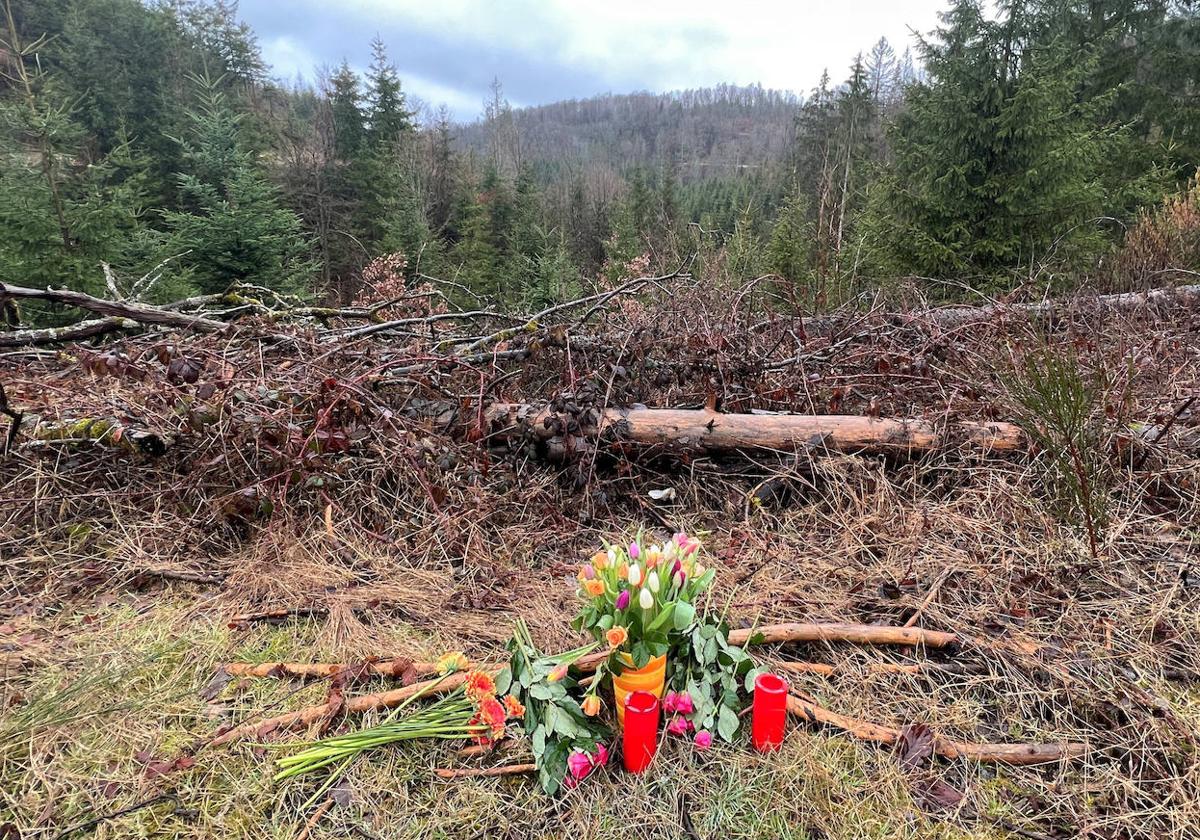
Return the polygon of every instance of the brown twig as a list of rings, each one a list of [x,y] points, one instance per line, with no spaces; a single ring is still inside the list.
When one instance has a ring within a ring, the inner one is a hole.
[[[982,763],[997,763],[1013,765],[1031,765],[1078,758],[1089,752],[1086,744],[1069,742],[1062,744],[1023,744],[1001,743],[989,744],[952,741],[935,735],[934,751],[947,759],[963,758]],[[794,693],[788,695],[787,706],[790,714],[807,722],[828,725],[842,730],[859,739],[890,745],[897,743],[901,735],[900,730],[840,714],[823,707],[811,698]]]
[[[804,624],[794,623],[735,630],[729,634],[729,644],[742,646],[752,643],[765,643],[827,641],[847,641],[868,644],[894,644],[939,647],[950,644],[958,638],[953,634],[921,629],[839,623],[821,624]],[[217,746],[260,733],[301,728],[343,713],[355,713],[392,708],[418,693],[433,696],[449,693],[464,683],[467,674],[460,672],[439,680],[430,680],[387,691],[355,696],[340,703],[327,703],[311,706],[254,724],[241,725],[215,737],[208,745]],[[590,673],[609,655],[606,650],[580,658],[573,666],[583,673]]]
[[[444,768],[438,768],[433,771],[439,778],[448,779],[475,777],[493,777],[534,773],[538,769],[535,763],[522,763],[513,765],[485,768],[460,768],[456,769]]]

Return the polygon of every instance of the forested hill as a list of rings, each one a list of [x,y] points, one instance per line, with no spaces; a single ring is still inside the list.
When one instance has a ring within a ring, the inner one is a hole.
[[[724,176],[777,163],[787,157],[794,138],[795,118],[801,102],[796,94],[753,86],[721,86],[662,94],[645,93],[613,94],[517,109],[511,111],[512,129],[520,145],[503,151],[519,158],[514,164],[528,163],[539,169],[560,170],[586,162],[623,172],[632,166],[658,167],[664,158],[673,159],[683,181],[709,176]],[[457,129],[461,149],[485,156],[494,152],[495,134],[492,115],[503,111],[493,99],[484,118]]]
[[[1200,0],[947,0],[938,29],[922,37],[915,56],[864,31],[862,51],[820,79],[795,79],[802,98],[754,87],[724,87],[667,94],[609,95],[530,108],[511,108],[497,82],[480,120],[467,126],[418,115],[387,45],[377,38],[365,72],[343,63],[309,86],[280,86],[265,63],[255,34],[226,0],[0,0],[0,164],[0,280],[164,301],[247,283],[313,298],[359,300],[435,276],[471,303],[535,309],[639,271],[675,268],[687,257],[705,282],[734,284],[750,277],[773,276],[776,299],[812,307],[833,304],[898,277],[953,278],[929,288],[1006,287],[1031,282],[1075,283],[1116,271],[1130,282],[1160,282],[1200,269],[1200,189],[1188,186],[1200,162]],[[64,310],[5,310],[10,323],[70,318]]]

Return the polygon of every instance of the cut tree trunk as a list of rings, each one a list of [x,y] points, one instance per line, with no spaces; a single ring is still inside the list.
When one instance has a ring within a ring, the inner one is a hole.
[[[556,413],[527,404],[494,403],[485,412],[497,437],[509,436],[526,430],[549,444],[550,454],[573,451],[586,444],[585,439],[611,435],[640,444],[712,452],[747,449],[792,451],[796,450],[916,454],[939,450],[961,450],[978,453],[1007,453],[1025,450],[1028,441],[1021,429],[1013,423],[969,421],[938,423],[920,419],[904,420],[845,415],[743,414],[721,414],[705,409],[610,408],[603,411],[597,419],[595,411],[578,434],[562,432],[568,424]]]

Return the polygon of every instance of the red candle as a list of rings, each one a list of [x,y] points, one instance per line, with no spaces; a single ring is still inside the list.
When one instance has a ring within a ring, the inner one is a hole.
[[[660,702],[652,693],[645,691],[633,691],[626,700],[623,738],[623,761],[626,770],[632,773],[641,773],[646,769],[655,753],[657,745],[657,733],[660,714]]]
[[[778,749],[782,744],[786,721],[786,708],[787,686],[784,680],[775,674],[765,673],[756,677],[752,716],[752,742],[755,748],[761,752]]]

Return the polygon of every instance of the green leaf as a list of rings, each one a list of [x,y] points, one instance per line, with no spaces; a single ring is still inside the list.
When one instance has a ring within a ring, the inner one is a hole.
[[[647,633],[653,633],[660,630],[667,625],[675,611],[678,602],[670,602],[664,606],[661,612],[655,618],[647,628]]]
[[[718,733],[726,742],[732,742],[739,725],[739,719],[736,713],[727,706],[723,704],[718,711],[717,728]]]
[[[535,756],[539,758],[543,755],[546,745],[547,734],[545,726],[540,724],[531,737],[532,747],[532,751]]]
[[[553,684],[543,682],[539,682],[530,687],[529,692],[530,696],[538,700],[549,701],[554,699],[555,695],[553,689]]]
[[[675,605],[673,618],[675,630],[684,631],[691,625],[695,618],[696,611],[694,605],[686,602],[676,602]]]
[[[612,628],[614,621],[613,616],[606,614],[599,618],[596,626],[601,630],[606,631]]]
[[[763,666],[759,666],[751,669],[746,675],[744,681],[744,687],[747,692],[753,692],[755,683],[755,681],[759,675],[766,672],[767,668]]]
[[[495,693],[499,696],[509,693],[512,685],[513,679],[511,668],[505,668],[496,676],[496,688]]]

